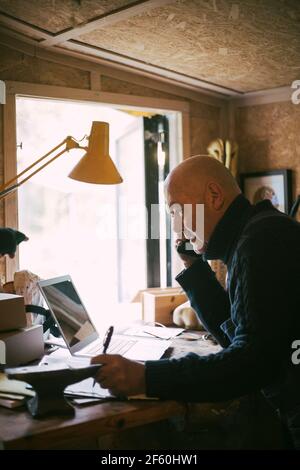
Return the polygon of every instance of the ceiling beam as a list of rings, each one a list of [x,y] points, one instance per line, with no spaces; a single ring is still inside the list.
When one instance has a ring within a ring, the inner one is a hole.
[[[292,102],[292,96],[293,90],[291,86],[276,87],[276,88],[250,92],[245,93],[242,97],[233,97],[232,100],[236,107],[252,106],[272,103],[279,102],[285,102],[289,101]]]
[[[73,39],[90,32],[96,29],[106,27],[140,14],[150,10],[150,9],[162,7],[175,1],[176,0],[141,0],[109,12],[96,18],[91,19],[87,22],[82,23],[75,27],[66,30],[51,37],[46,38],[42,42],[42,46],[48,47],[60,44],[68,40]]]
[[[53,37],[49,33],[42,29],[38,27],[29,24],[23,21],[10,16],[6,14],[0,12],[0,23],[6,27],[14,31],[14,30],[25,35],[30,35],[31,39],[35,38],[36,40],[47,39]]]
[[[149,72],[157,76],[165,77],[173,80],[179,83],[184,83],[198,88],[205,89],[209,92],[217,93],[224,96],[241,96],[243,93],[232,89],[220,86],[210,82],[179,73],[175,71],[151,64],[119,54],[103,49],[91,45],[87,45],[78,41],[71,40],[61,44],[60,48],[61,48],[82,53],[88,56],[93,56],[108,60],[111,64],[116,63],[128,66],[130,68],[135,70],[142,70],[146,72]]]

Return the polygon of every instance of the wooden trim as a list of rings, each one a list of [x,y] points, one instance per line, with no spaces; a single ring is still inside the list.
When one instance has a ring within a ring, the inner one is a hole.
[[[184,158],[190,156],[190,107],[189,102],[147,97],[104,92],[46,85],[36,84],[22,82],[6,81],[7,96],[16,95],[32,96],[41,97],[81,101],[92,101],[96,102],[107,103],[118,108],[126,107],[142,109],[152,109],[157,112],[172,111],[182,112],[182,127],[181,125],[183,154]]]
[[[172,79],[138,69],[134,69],[125,65],[113,63],[99,57],[88,56],[85,54],[67,49],[60,49],[58,54],[64,57],[60,63],[66,63],[65,61],[67,58],[68,65],[86,70],[94,68],[100,71],[104,75],[135,84],[183,97],[204,103],[213,106],[219,106],[226,100],[230,98],[228,96],[205,89],[201,87],[185,83],[180,83]],[[51,60],[58,63],[58,57],[54,55],[52,59],[44,54],[48,52],[42,50],[42,54],[41,58],[45,60]]]
[[[164,68],[141,61],[119,54],[91,45],[87,45],[78,41],[72,40],[61,44],[61,47],[65,50],[70,50],[79,52],[89,56],[93,56],[106,59],[112,63],[126,65],[132,69],[137,70],[142,70],[166,78],[172,79],[178,83],[182,83],[219,93],[222,95],[233,96],[242,95],[238,91],[217,85],[210,82],[199,79],[179,73],[169,69]]]
[[[134,70],[130,67],[123,65],[110,62],[104,59],[89,56],[88,60],[86,55],[74,51],[58,48],[54,51],[45,49],[38,47],[36,42],[27,38],[26,40],[20,40],[17,33],[12,34],[13,37],[1,34],[1,26],[0,28],[0,44],[31,56],[52,62],[86,71],[92,71],[121,80],[182,97],[217,107],[221,106],[229,97],[221,94],[190,85],[176,82],[173,80],[165,77],[161,77],[142,70]]]
[[[92,71],[90,73],[90,89],[93,91],[101,91],[101,77],[100,73],[99,73]]]
[[[107,103],[118,108],[130,106],[132,108],[142,108],[153,109],[156,111],[172,111],[189,112],[189,103],[184,101],[170,100],[165,99],[139,96],[122,94],[81,89],[64,87],[29,83],[23,82],[7,81],[6,84],[7,94],[17,94],[48,98],[72,100],[81,101],[79,100]]]
[[[218,93],[207,90],[198,86],[194,86],[186,83],[178,82],[172,79],[148,72],[144,70],[136,69],[125,65],[113,63],[102,58],[89,56],[85,54],[68,49],[60,49],[57,54],[51,51],[43,50],[37,50],[36,57],[57,63],[59,63],[83,70],[94,70],[98,71],[103,75],[128,82],[164,92],[196,101],[216,107],[220,106],[225,100],[230,99],[226,95],[222,95]]]
[[[0,22],[8,28],[11,28],[25,35],[27,34],[32,37],[36,37],[40,38],[47,39],[52,36],[44,30],[40,28],[33,25],[30,25],[24,21],[18,19],[4,13],[0,12]]]
[[[7,93],[6,102],[4,106],[3,117],[4,154],[4,182],[14,177],[17,173],[16,144],[16,108],[15,95]],[[14,228],[18,228],[18,205],[17,194],[14,193],[7,196],[4,201],[4,221],[6,227]],[[13,260],[6,256],[6,281],[13,281],[14,273],[18,268],[19,264],[18,249],[15,257]]]
[[[24,47],[28,46],[29,51],[28,54],[31,55],[32,47],[34,47],[37,43],[38,42],[28,37],[23,36],[22,34],[15,31],[9,30],[7,28],[0,24],[0,39],[1,37],[0,44],[1,44],[11,48],[14,50],[19,50],[19,48],[13,46],[14,43],[22,43]],[[26,53],[23,48],[23,50],[19,52],[24,52]]]
[[[150,9],[162,7],[175,1],[176,0],[144,0],[140,1],[137,1],[132,4],[127,5],[93,19],[87,22],[57,34],[52,37],[46,38],[41,44],[46,47],[53,46],[95,30],[99,28],[110,26],[118,22],[122,21],[150,10]]]
[[[240,107],[258,105],[266,104],[270,103],[291,101],[291,97],[293,90],[289,85],[284,87],[280,87],[272,89],[258,91],[245,93],[242,97],[233,98],[232,100],[234,101],[236,107]]]
[[[191,150],[190,129],[190,114],[187,112],[182,112],[182,141],[183,155],[183,159],[189,158],[191,155]]]

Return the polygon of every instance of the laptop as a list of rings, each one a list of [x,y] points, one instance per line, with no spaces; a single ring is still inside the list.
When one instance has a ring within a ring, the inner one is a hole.
[[[98,333],[78,293],[70,276],[66,275],[50,279],[39,281],[38,285],[59,329],[72,356],[87,357],[92,357],[102,353],[103,349],[103,340]],[[140,338],[118,334],[114,334],[106,352],[109,354],[119,354],[128,359],[142,361],[160,359],[170,344],[170,341],[150,338]]]

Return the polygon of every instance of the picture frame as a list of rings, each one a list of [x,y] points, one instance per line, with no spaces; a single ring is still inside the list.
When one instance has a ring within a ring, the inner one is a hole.
[[[277,209],[288,214],[291,208],[292,200],[292,171],[288,169],[283,169],[281,170],[276,170],[248,173],[244,173],[240,175],[240,186],[243,193],[248,200],[253,204],[268,198]]]

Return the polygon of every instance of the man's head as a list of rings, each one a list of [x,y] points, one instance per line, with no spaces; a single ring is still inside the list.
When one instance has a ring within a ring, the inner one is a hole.
[[[195,251],[199,253],[205,251],[208,242],[215,227],[231,203],[242,192],[230,172],[225,166],[215,159],[211,157],[203,157],[195,156],[184,161],[171,171],[165,182],[167,203],[170,209],[171,215],[174,221],[175,231],[178,226],[178,218],[182,217],[183,221],[183,233],[185,237],[190,240]],[[196,223],[197,205],[204,204],[204,227],[198,227]],[[184,205],[189,205],[192,210],[192,217],[187,217],[187,211],[184,211]],[[203,236],[199,233],[202,232]]]

